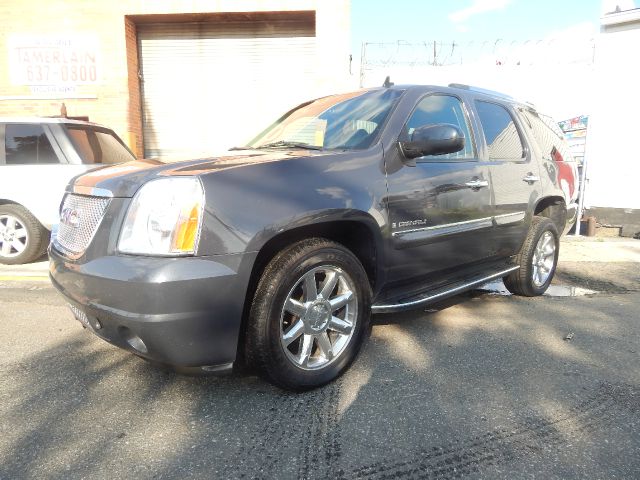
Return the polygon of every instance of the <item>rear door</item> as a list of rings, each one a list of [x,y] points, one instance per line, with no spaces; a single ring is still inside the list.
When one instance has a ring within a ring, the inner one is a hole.
[[[526,213],[532,211],[536,200],[540,195],[540,171],[523,134],[523,129],[510,105],[484,100],[476,99],[474,105],[483,133],[483,157],[489,169],[489,176],[492,187],[493,202],[495,206],[494,220],[496,224],[494,242],[497,255],[508,256],[517,253],[525,237],[530,220]]]
[[[409,117],[400,136],[400,140],[407,139],[414,129],[429,124],[446,123],[456,125],[465,135],[465,147],[462,151],[448,155],[426,156],[415,159],[415,167],[403,160],[387,162],[388,198],[393,254],[390,272],[391,281],[407,276],[414,277],[427,275],[478,261],[491,255],[492,205],[487,167],[478,161],[478,155],[466,106],[461,98],[452,94],[434,93],[422,97]],[[402,166],[390,172],[388,165]],[[398,152],[391,154],[402,155]]]

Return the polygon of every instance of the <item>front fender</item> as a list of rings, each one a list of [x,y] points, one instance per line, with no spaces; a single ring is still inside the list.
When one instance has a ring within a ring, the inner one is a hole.
[[[257,251],[273,237],[285,231],[319,223],[352,220],[360,221],[376,232],[385,228],[387,221],[386,211],[383,200],[386,193],[386,189],[381,146],[375,146],[368,150],[326,154],[244,166],[240,168],[217,171],[200,177],[205,189],[206,204],[199,250],[199,254],[210,255]]]

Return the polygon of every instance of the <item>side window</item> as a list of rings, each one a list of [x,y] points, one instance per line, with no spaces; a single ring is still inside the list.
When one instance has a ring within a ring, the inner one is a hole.
[[[33,124],[7,124],[5,131],[5,143],[6,165],[27,164],[52,164],[59,163],[58,159],[41,125]]]
[[[523,110],[522,115],[526,120],[528,125],[531,127],[531,131],[536,142],[545,156],[549,156],[554,148],[554,144],[557,139],[557,135],[549,128],[542,121],[537,114]]]
[[[445,123],[455,125],[463,132],[465,139],[465,146],[463,150],[451,154],[422,157],[426,159],[432,158],[437,159],[454,159],[458,160],[471,159],[475,158],[473,142],[470,132],[469,124],[461,102],[457,97],[435,94],[437,95],[430,95],[422,99],[408,121],[405,128],[405,133],[410,137],[414,130],[419,127],[431,124]]]
[[[530,125],[533,136],[542,151],[545,158],[551,158],[558,160],[570,159],[571,155],[565,142],[563,132],[553,120],[532,110],[522,110],[522,114]]]
[[[99,160],[94,157],[96,157],[95,152],[98,150],[94,136],[90,138],[88,130],[83,128],[77,128],[69,127],[68,129],[69,135],[72,139],[75,146],[82,160],[82,163],[88,164],[99,163]]]
[[[476,107],[483,130],[489,152],[489,159],[512,160],[522,160],[525,154],[521,138],[510,113],[502,106],[497,104],[480,101],[476,101]]]
[[[126,162],[136,159],[131,153],[112,133],[99,129],[77,126],[68,126],[67,131],[81,158],[83,164],[112,164]]]

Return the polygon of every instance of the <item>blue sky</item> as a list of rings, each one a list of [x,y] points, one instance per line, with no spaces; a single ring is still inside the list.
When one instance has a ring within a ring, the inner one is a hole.
[[[598,31],[601,6],[601,0],[451,0],[447,1],[427,0],[351,0],[352,54],[359,62],[361,42],[392,42],[398,40],[413,42],[428,40],[466,42],[502,39],[508,41],[540,40],[570,31],[579,34]]]

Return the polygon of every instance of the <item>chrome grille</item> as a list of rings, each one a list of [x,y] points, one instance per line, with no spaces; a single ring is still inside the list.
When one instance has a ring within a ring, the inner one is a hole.
[[[54,242],[54,246],[63,253],[71,257],[77,257],[83,254],[90,243],[99,225],[110,202],[110,198],[102,197],[67,194],[60,209],[60,222]]]

